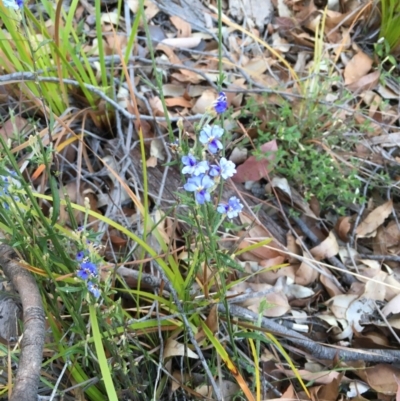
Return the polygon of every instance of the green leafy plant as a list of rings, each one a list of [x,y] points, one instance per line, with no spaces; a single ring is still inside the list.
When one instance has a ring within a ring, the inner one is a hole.
[[[284,100],[279,108],[268,105],[267,97],[262,108],[269,111],[270,120],[259,130],[256,143],[260,145],[276,138],[278,145],[278,150],[275,155],[275,166],[272,174],[277,174],[286,178],[291,185],[296,185],[307,199],[315,196],[323,206],[332,205],[332,200],[337,208],[360,201],[360,183],[357,170],[358,163],[356,159],[351,156],[351,138],[347,138],[344,142],[343,134],[349,131],[349,124],[344,124],[339,121],[327,127],[326,121],[335,121],[332,109],[316,102],[307,101],[308,107],[302,113],[301,117],[296,115],[290,103]],[[246,107],[254,113],[262,113],[259,105],[250,102]],[[251,124],[254,128],[261,125],[261,121],[253,120]],[[256,150],[254,154],[261,158],[266,156]],[[335,150],[340,149],[339,155],[335,154]],[[355,128],[357,123],[353,122]]]

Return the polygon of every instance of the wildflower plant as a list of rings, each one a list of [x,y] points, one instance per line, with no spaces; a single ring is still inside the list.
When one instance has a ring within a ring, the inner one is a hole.
[[[188,149],[187,154],[181,155],[181,162],[182,166],[181,173],[186,176],[189,175],[186,182],[183,187],[187,192],[194,194],[194,198],[196,205],[204,205],[213,201],[218,186],[223,185],[224,181],[232,177],[236,172],[236,165],[225,157],[219,157],[224,148],[222,141],[225,131],[219,124],[210,124],[213,114],[211,113],[207,115],[197,128],[198,132],[198,137],[191,149],[186,143],[184,146],[176,146],[177,149]],[[237,217],[243,207],[237,197],[232,197],[227,204],[220,203],[218,207],[215,208],[218,213],[229,218]],[[212,106],[218,117],[227,110],[227,99],[224,92],[220,92],[217,99]]]
[[[189,137],[183,134],[183,124],[178,123],[180,143],[175,145],[176,157],[180,162],[183,185],[179,195],[189,210],[189,215],[181,216],[193,228],[186,233],[189,249],[195,249],[194,254],[199,253],[199,257],[194,257],[193,264],[189,269],[195,273],[189,275],[188,280],[194,280],[199,272],[203,270],[203,276],[204,292],[207,297],[209,287],[213,286],[216,280],[221,284],[218,296],[223,300],[226,293],[226,275],[229,271],[224,250],[219,246],[221,234],[218,229],[224,224],[226,219],[231,220],[238,217],[244,207],[237,196],[232,196],[226,201],[222,201],[223,188],[227,180],[233,177],[236,172],[236,166],[225,154],[225,143],[229,134],[223,127],[223,114],[227,109],[226,96],[222,91],[218,97],[217,101],[212,104],[195,129],[194,141],[181,139]],[[209,279],[204,272],[202,266],[214,264],[216,275]],[[226,222],[226,228],[234,227],[233,222]]]

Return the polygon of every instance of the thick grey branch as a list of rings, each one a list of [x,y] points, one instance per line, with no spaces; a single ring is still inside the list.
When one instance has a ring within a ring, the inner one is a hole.
[[[305,349],[315,358],[321,360],[332,360],[337,359],[347,361],[363,360],[367,362],[380,362],[393,363],[399,361],[400,357],[400,350],[366,349],[358,349],[331,347],[314,342],[305,336],[293,330],[287,328],[267,318],[261,318],[261,327],[285,338],[285,339]],[[247,309],[234,305],[230,305],[229,312],[231,317],[253,322],[258,322],[259,315]],[[219,313],[226,314],[226,310],[224,304],[218,304]]]
[[[10,280],[19,293],[23,308],[23,319],[24,327],[18,371],[16,377],[10,401],[36,401],[39,382],[45,334],[45,315],[43,309],[41,298],[36,282],[31,274],[19,264],[15,261],[17,256],[11,247],[4,245],[0,245],[0,265],[8,279]]]

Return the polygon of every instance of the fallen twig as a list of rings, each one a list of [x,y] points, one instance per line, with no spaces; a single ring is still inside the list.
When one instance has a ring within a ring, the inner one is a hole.
[[[19,293],[23,308],[23,319],[24,329],[21,344],[21,351],[18,369],[13,388],[12,394],[9,398],[10,401],[36,401],[39,382],[41,365],[45,334],[45,316],[39,291],[36,282],[31,274],[19,264],[15,261],[17,256],[12,248],[7,245],[0,245],[0,265],[4,273],[14,286]]]
[[[337,359],[345,361],[350,361],[363,360],[366,362],[379,362],[394,363],[400,359],[400,350],[366,349],[354,349],[335,346],[330,346],[318,343],[297,332],[275,322],[267,318],[261,318],[260,322],[261,327],[283,337],[287,340],[305,349],[315,358],[319,360],[332,360]],[[231,317],[254,322],[259,322],[259,315],[245,308],[234,305],[229,305],[229,312]],[[226,310],[224,304],[218,304],[219,313],[226,314]]]

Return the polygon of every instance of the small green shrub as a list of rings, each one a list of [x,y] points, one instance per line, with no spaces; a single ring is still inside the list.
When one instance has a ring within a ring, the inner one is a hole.
[[[336,157],[335,150],[340,148],[342,153],[351,154],[352,141],[347,138],[343,140],[343,133],[351,131],[351,124],[343,124],[339,119],[326,128],[326,122],[335,119],[334,111],[323,104],[316,102],[305,101],[307,107],[302,113],[301,117],[295,114],[290,103],[285,100],[280,107],[273,107],[268,104],[267,98],[262,108],[269,111],[268,116],[273,115],[263,126],[260,119],[252,120],[252,127],[257,129],[257,139],[255,143],[259,146],[266,142],[276,139],[278,143],[278,150],[275,157],[275,166],[272,173],[285,177],[291,185],[295,186],[307,200],[314,196],[318,199],[322,207],[327,205],[336,207],[343,212],[343,206],[360,201],[360,189],[361,184],[357,174],[358,161],[350,156],[344,156]],[[260,105],[250,100],[246,108],[253,114],[260,114]],[[261,157],[267,157],[256,150],[255,154]],[[357,123],[352,122],[354,129]]]

